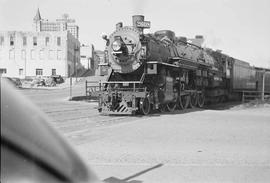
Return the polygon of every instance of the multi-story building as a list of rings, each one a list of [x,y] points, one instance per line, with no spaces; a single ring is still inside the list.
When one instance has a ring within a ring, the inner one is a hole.
[[[94,69],[93,55],[94,51],[94,47],[91,43],[90,45],[82,45],[80,49],[80,61],[82,65],[85,69]]]
[[[69,19],[67,14],[63,15],[62,19],[58,19],[54,22],[50,22],[47,20],[43,20],[38,9],[33,21],[34,32],[14,31],[4,31],[0,32],[0,76],[2,72],[5,76],[25,78],[27,76],[38,76],[40,75],[47,76],[55,74],[64,76],[65,78],[76,74],[75,70],[81,67],[80,62],[80,42],[78,41],[79,33],[79,27],[74,24],[74,20]]]
[[[73,24],[69,24],[67,25],[67,29],[75,38],[79,39],[79,27],[77,25]]]
[[[68,14],[64,14],[61,19],[58,19],[55,21],[54,22],[42,19],[40,13],[39,8],[33,20],[33,27],[34,31],[40,32],[44,32],[63,31],[68,31],[77,39],[79,39],[79,28],[76,24],[75,26],[75,20],[73,19],[69,19],[69,18]]]
[[[0,72],[7,76],[12,77],[17,77],[24,78],[27,76],[38,76],[42,75],[44,76],[57,75],[61,75],[67,77],[75,73],[75,68],[79,65],[80,59],[80,42],[72,35],[67,31],[39,32],[33,32],[11,31],[4,31],[0,32]]]
[[[108,65],[105,52],[107,51],[105,50],[106,51],[96,50],[94,52],[93,58],[94,56],[94,60],[96,71],[96,75],[108,75]]]

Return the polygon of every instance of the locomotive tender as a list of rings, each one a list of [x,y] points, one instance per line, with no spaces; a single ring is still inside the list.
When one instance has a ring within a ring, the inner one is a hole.
[[[256,73],[255,68],[250,66],[249,63],[235,59],[218,51],[207,48],[202,48],[199,43],[204,38],[201,36],[196,36],[191,43],[184,37],[177,37],[173,31],[167,30],[158,31],[152,34],[144,34],[144,28],[150,28],[150,21],[144,21],[144,16],[136,14],[133,18],[133,26],[124,26],[121,22],[116,25],[116,30],[109,37],[103,36],[106,41],[105,59],[111,70],[110,74],[106,82],[102,83],[103,87],[99,93],[99,111],[104,114],[133,114],[140,113],[146,115],[152,111],[157,109],[161,111],[173,111],[177,108],[184,109],[188,107],[203,107],[206,102],[220,102],[235,97],[239,97],[237,91],[246,90],[256,90]]]

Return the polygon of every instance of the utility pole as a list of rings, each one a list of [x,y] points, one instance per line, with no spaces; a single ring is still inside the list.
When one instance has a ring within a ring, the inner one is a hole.
[[[26,72],[26,51],[25,49],[24,56],[24,64],[25,74],[25,78],[26,80],[26,75],[27,77]]]
[[[72,78],[70,74],[70,95],[69,100],[72,100]]]
[[[75,53],[75,71],[76,83],[77,81],[77,64],[76,51]]]
[[[76,51],[80,50],[79,49],[75,44],[74,49],[74,55],[73,60],[74,64],[74,68],[76,80],[77,83],[77,73],[76,58]],[[70,74],[70,100],[72,100],[72,74]],[[73,73],[74,75],[74,72]]]
[[[77,81],[77,56],[76,58],[77,54],[75,54],[79,51],[79,47],[76,45],[75,44],[74,53],[74,67],[75,71],[76,83]]]
[[[265,77],[266,71],[264,70],[261,72],[263,73],[262,78],[262,89],[261,100],[264,101],[265,85]]]

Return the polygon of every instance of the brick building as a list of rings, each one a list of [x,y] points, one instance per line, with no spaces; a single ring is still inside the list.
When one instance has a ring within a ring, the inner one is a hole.
[[[79,64],[80,60],[80,49],[79,51],[80,42],[73,36],[67,31],[55,32],[34,32],[12,31],[2,31],[0,34],[0,71],[3,75],[11,77],[16,77],[25,78],[25,76],[49,76],[54,74],[61,75],[67,77],[74,73],[75,67]]]
[[[63,14],[62,18],[60,19],[56,19],[56,21],[49,21],[46,19],[42,19],[40,13],[39,8],[34,18],[33,19],[33,27],[34,31],[39,32],[53,32],[64,31],[68,31],[77,39],[79,39],[79,28],[76,24],[75,26],[75,21],[74,19],[70,19],[68,14]]]
[[[34,31],[0,31],[0,75],[11,77],[15,77],[24,78],[28,76],[49,76],[54,74],[68,77],[75,74],[75,68],[82,67],[80,63],[80,43],[78,39],[79,36],[78,31],[78,26],[74,25],[74,20],[70,20],[66,14],[63,18],[59,19],[55,22],[44,21],[41,17],[38,9],[33,21]]]

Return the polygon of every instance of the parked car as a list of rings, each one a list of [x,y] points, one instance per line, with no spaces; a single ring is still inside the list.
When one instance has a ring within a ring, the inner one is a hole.
[[[47,86],[52,87],[57,85],[55,84],[60,84],[64,82],[64,79],[60,76],[62,75],[53,75],[51,76],[46,76],[38,77],[33,80],[32,85],[39,86]]]
[[[31,82],[31,86],[45,86],[45,79],[40,77],[38,77],[34,78]]]
[[[45,84],[47,86],[51,86],[49,87],[56,86],[57,83],[53,77],[50,77],[46,79]]]
[[[64,80],[61,75],[52,75],[51,77],[56,84],[59,84],[64,83]]]

